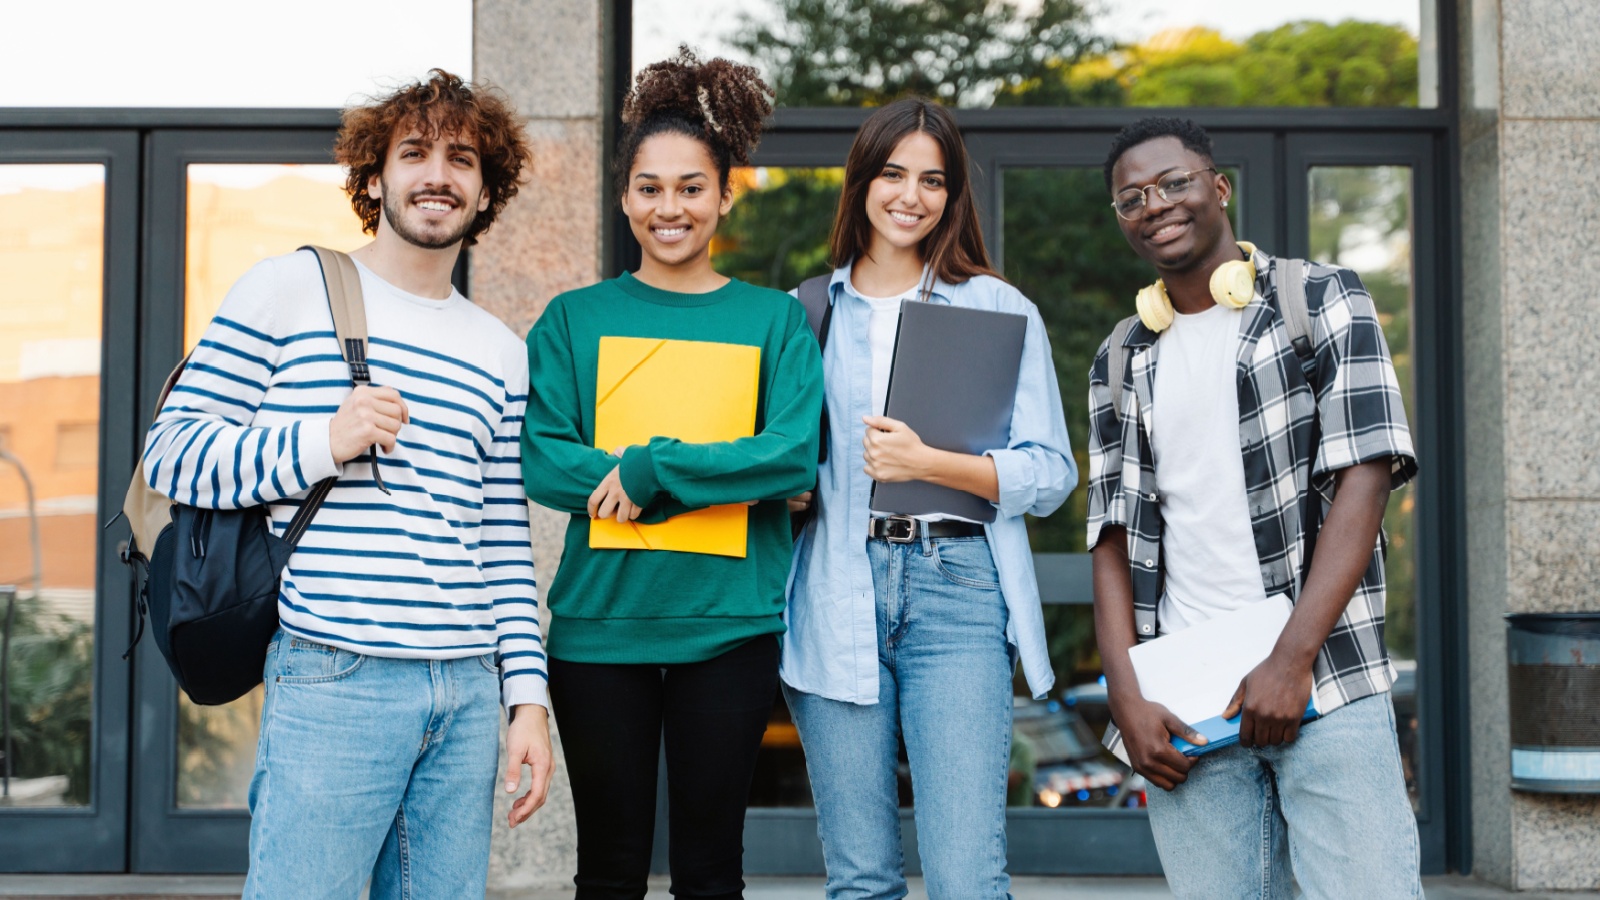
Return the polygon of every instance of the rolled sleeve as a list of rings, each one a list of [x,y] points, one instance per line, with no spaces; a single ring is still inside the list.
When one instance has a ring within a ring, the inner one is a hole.
[[[1405,485],[1417,472],[1417,461],[1393,362],[1372,299],[1354,272],[1336,268],[1334,277],[1328,280],[1322,310],[1316,325],[1320,332],[1318,366],[1320,391],[1317,401],[1321,432],[1313,475],[1324,476],[1355,465],[1385,459],[1391,460],[1391,489]]]
[[[1057,510],[1077,484],[1078,473],[1072,455],[1049,339],[1042,320],[1032,303],[1022,299],[1027,320],[1008,447],[985,452],[994,460],[999,489],[998,514],[1009,518],[1027,513],[1044,517]]]

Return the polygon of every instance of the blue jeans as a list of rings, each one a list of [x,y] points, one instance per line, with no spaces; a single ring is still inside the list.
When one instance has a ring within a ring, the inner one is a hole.
[[[783,688],[800,733],[815,801],[827,873],[827,899],[875,900],[906,897],[897,788],[898,738],[903,737],[911,772],[918,849],[930,900],[979,900],[1010,897],[1006,861],[1005,807],[1012,714],[1012,659],[1006,637],[1008,615],[986,539],[972,536],[895,545],[878,539],[866,542],[876,593],[879,671],[879,703],[862,706]]]
[[[372,898],[483,898],[486,886],[500,723],[499,681],[492,655],[451,660],[395,659],[368,656],[279,633],[270,645],[265,670],[266,695],[249,801],[252,816],[246,898],[356,898],[370,876]]]
[[[1386,692],[1350,703],[1303,727],[1294,743],[1267,748],[1230,747],[1202,756],[1182,784],[1170,793],[1152,788],[1148,795],[1150,821],[1168,882],[1177,898],[1290,898],[1294,880],[1307,900],[1420,898],[1419,849],[1415,818],[1405,791],[1390,698]]]

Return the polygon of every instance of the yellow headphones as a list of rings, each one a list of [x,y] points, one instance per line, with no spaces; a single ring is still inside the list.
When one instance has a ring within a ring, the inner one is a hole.
[[[1215,302],[1225,307],[1237,309],[1246,306],[1254,296],[1255,268],[1251,260],[1256,248],[1252,243],[1241,241],[1237,245],[1246,255],[1247,259],[1226,261],[1214,271],[1209,282],[1209,290]],[[1171,326],[1175,313],[1163,281],[1157,279],[1155,283],[1140,290],[1136,298],[1137,312],[1144,325],[1158,334]]]

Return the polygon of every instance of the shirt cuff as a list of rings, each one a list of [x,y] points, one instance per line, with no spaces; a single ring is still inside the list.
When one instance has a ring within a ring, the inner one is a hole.
[[[994,460],[1000,499],[995,504],[1001,517],[1008,518],[1020,515],[1032,507],[1037,498],[1037,489],[1033,461],[1026,451],[1010,449],[987,450],[985,454]]]
[[[528,672],[521,672],[503,678],[501,687],[503,704],[509,714],[513,707],[525,704],[534,704],[542,706],[548,711],[550,707],[547,682],[542,673]]]
[[[339,477],[342,467],[332,457],[330,430],[332,417],[320,417],[304,420],[298,431],[298,452],[303,474],[309,487],[328,478]]]
[[[645,507],[655,500],[662,489],[655,472],[651,450],[648,445],[634,445],[626,450],[621,458],[619,475],[622,486],[628,497],[636,506]]]

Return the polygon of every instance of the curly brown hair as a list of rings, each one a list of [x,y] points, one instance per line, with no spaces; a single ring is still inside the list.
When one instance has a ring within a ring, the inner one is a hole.
[[[346,190],[367,234],[375,234],[383,203],[366,192],[370,179],[381,174],[392,140],[414,129],[431,141],[442,135],[470,135],[478,154],[490,205],[478,214],[464,237],[464,246],[473,246],[478,236],[487,231],[508,201],[518,193],[522,171],[532,156],[521,118],[503,94],[486,83],[471,83],[435,67],[425,79],[406,85],[390,95],[342,111],[342,124],[334,145],[335,160],[347,169]]]
[[[642,68],[624,102],[621,115],[623,127],[614,161],[614,176],[618,196],[625,194],[628,177],[639,149],[647,138],[663,133],[676,133],[699,140],[707,147],[718,169],[720,188],[727,191],[729,170],[734,165],[748,165],[772,109],[773,90],[763,81],[755,68],[718,57],[702,62],[687,45],[680,45],[677,56]]]

